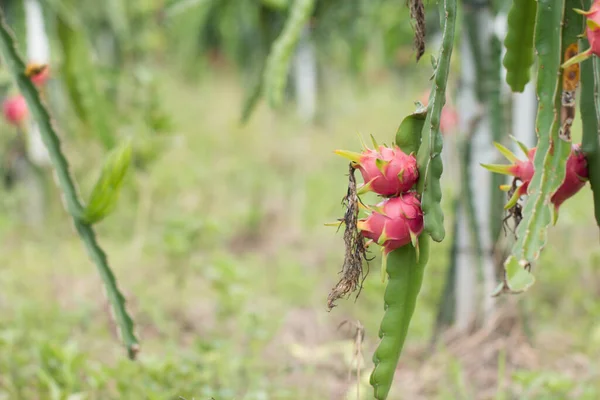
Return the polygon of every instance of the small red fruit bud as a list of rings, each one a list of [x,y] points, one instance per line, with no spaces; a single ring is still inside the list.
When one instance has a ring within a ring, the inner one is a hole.
[[[28,113],[28,109],[26,101],[22,95],[19,94],[6,98],[3,103],[3,113],[6,120],[10,123],[17,126],[24,122],[27,117]]]
[[[50,76],[49,66],[45,64],[29,63],[26,68],[25,74],[29,77],[34,84],[39,87],[44,85]]]

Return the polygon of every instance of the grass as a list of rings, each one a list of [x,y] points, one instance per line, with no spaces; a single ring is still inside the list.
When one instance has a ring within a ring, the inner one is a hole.
[[[139,362],[128,361],[116,335],[99,279],[53,193],[48,219],[42,227],[31,230],[24,222],[21,191],[3,192],[0,201],[0,399],[216,399],[355,399],[356,379],[348,376],[356,365],[353,324],[337,327],[344,321],[360,321],[366,332],[361,347],[361,399],[371,398],[367,379],[382,312],[382,285],[375,261],[360,298],[343,301],[330,313],[326,312],[326,296],[336,281],[343,253],[341,234],[322,225],[341,216],[341,198],[345,192],[346,162],[332,153],[335,148],[359,149],[358,132],[389,142],[402,116],[409,112],[421,89],[413,83],[428,80],[370,77],[364,90],[353,89],[341,78],[330,86],[321,104],[326,111],[314,127],[300,123],[290,111],[277,117],[263,105],[245,128],[237,124],[242,93],[233,77],[221,73],[194,85],[171,78],[165,70],[161,92],[177,128],[149,169],[132,174],[115,214],[98,226],[99,240],[107,252],[135,320],[142,347]],[[600,307],[595,300],[600,289],[598,234],[593,222],[589,188],[562,208],[559,224],[552,232],[537,273],[538,283],[524,298],[537,363],[520,363],[509,350],[503,365],[505,388],[496,388],[499,358],[486,365],[472,352],[465,356],[450,345],[442,347],[425,363],[422,349],[427,346],[444,275],[448,242],[435,246],[392,398],[476,398],[485,381],[476,371],[491,371],[495,396],[526,398],[598,398],[598,371],[592,362],[600,353]],[[72,142],[66,149],[85,195],[95,179],[101,154]],[[427,383],[426,388],[417,388],[416,382]]]

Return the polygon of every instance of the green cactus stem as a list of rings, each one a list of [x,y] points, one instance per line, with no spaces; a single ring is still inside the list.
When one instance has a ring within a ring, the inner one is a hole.
[[[292,56],[301,35],[302,30],[314,11],[316,0],[295,0],[291,7],[290,14],[287,20],[280,36],[276,39],[266,62],[264,81],[264,90],[269,103],[274,108],[279,106],[283,100],[283,96]]]
[[[436,64],[434,83],[430,95],[428,103],[428,113],[423,127],[421,144],[417,156],[420,178],[417,189],[422,195],[422,207],[424,214],[424,231],[431,236],[434,241],[441,242],[445,236],[443,212],[441,206],[442,191],[440,181],[443,170],[441,155],[443,140],[439,127],[441,114],[446,98],[446,88],[449,71],[455,33],[457,0],[444,0],[441,5],[443,30],[442,43],[439,58]]]
[[[552,220],[552,209],[550,199],[564,179],[566,160],[570,152],[571,143],[560,138],[561,116],[562,72],[561,65],[565,51],[569,45],[575,43],[583,28],[581,16],[573,11],[578,2],[574,0],[538,0],[535,40],[535,46],[538,57],[537,92],[539,102],[536,128],[538,143],[534,160],[535,172],[528,189],[528,196],[523,213],[523,218],[517,230],[517,240],[512,250],[512,254],[505,263],[505,280],[495,293],[508,292],[523,292],[535,282],[530,270],[533,262],[537,260],[547,240],[547,230]]]
[[[506,52],[503,60],[503,64],[506,69],[506,81],[514,92],[523,92],[526,85],[530,79],[530,73],[534,60],[534,31],[537,7],[537,0],[513,0],[507,19],[508,29],[504,44],[505,43]]]
[[[589,179],[594,201],[594,212],[597,225],[600,227],[600,151],[599,132],[600,110],[599,104],[600,98],[599,92],[600,78],[600,63],[596,57],[591,60],[586,60],[580,64],[581,76],[580,113],[581,111],[583,136],[582,141],[582,149],[586,156],[588,163]],[[587,48],[589,45],[586,39],[581,39],[579,48]]]
[[[3,13],[0,9],[0,53],[21,92],[25,98],[32,114],[39,126],[41,137],[49,153],[52,164],[55,170],[58,185],[63,192],[66,210],[71,215],[75,227],[91,259],[96,265],[105,286],[107,295],[112,305],[115,317],[120,330],[120,334],[128,352],[129,358],[134,359],[139,349],[138,341],[134,333],[133,322],[126,310],[124,297],[118,289],[115,277],[108,264],[106,255],[98,244],[93,228],[82,219],[84,209],[78,198],[74,182],[70,174],[67,161],[61,149],[61,144],[50,117],[49,113],[40,98],[40,94],[29,78],[25,74],[25,64],[16,49],[15,42],[5,21]]]

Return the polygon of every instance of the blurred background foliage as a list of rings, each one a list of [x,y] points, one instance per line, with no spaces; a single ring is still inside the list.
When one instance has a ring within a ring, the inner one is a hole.
[[[288,17],[291,0],[50,0],[41,2],[49,47],[51,77],[45,93],[81,191],[87,199],[107,153],[126,138],[133,138],[135,167],[126,178],[118,208],[97,227],[137,325],[142,347],[139,362],[126,361],[118,342],[99,280],[71,229],[47,167],[39,166],[43,190],[42,219],[30,222],[32,190],[27,177],[0,191],[0,399],[237,399],[368,399],[371,393],[367,380],[382,312],[382,284],[377,273],[370,274],[359,299],[343,301],[330,313],[325,312],[327,294],[336,281],[344,249],[340,235],[322,225],[342,215],[340,201],[346,190],[346,164],[331,153],[336,148],[359,149],[357,133],[374,134],[380,142],[389,141],[401,120],[428,89],[439,19],[436,3],[427,4],[428,49],[418,66],[414,60],[412,29],[404,2],[388,0],[318,0],[309,26],[316,57],[318,104],[314,121],[307,123],[292,112],[297,87],[286,85],[286,106],[276,112],[261,101],[261,85],[266,56]],[[589,188],[561,208],[561,219],[544,253],[538,284],[525,296],[507,300],[506,315],[492,332],[453,337],[429,346],[449,261],[450,240],[435,246],[392,399],[566,398],[593,399],[599,398],[600,313],[597,232],[592,219]],[[14,31],[23,55],[27,50],[24,0],[1,0],[0,5]],[[16,129],[5,123],[0,126],[4,171],[14,169]],[[0,70],[2,96],[15,90],[4,68]],[[360,321],[365,332],[364,341],[357,341],[354,321]],[[446,198],[451,199],[456,186],[449,181]],[[457,72],[461,55],[457,52],[452,65]],[[460,87],[455,72],[450,87]],[[446,202],[446,212],[452,216],[452,203]]]

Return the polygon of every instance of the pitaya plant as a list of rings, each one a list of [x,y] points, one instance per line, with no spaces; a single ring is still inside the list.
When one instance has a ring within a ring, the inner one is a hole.
[[[410,191],[417,183],[419,174],[416,159],[413,154],[406,154],[397,144],[390,147],[378,145],[373,137],[374,150],[363,144],[363,153],[358,153],[337,149],[335,153],[351,160],[350,168],[360,170],[364,183],[356,189],[356,196],[372,191],[386,199],[376,205],[366,207],[370,214],[367,218],[357,220],[352,228],[356,228],[364,238],[371,239],[364,247],[374,243],[379,244],[382,248],[383,253],[382,274],[385,268],[387,255],[392,251],[411,243],[415,248],[418,255],[418,237],[423,230],[423,215],[419,197],[415,191]]]
[[[520,91],[530,78],[526,70],[530,68],[533,61],[528,44],[533,43],[538,58],[537,83],[537,95],[539,100],[536,128],[538,143],[534,149],[525,149],[527,160],[521,161],[501,147],[498,147],[513,164],[509,166],[486,166],[496,172],[512,175],[522,184],[515,189],[506,207],[520,209],[515,241],[510,255],[504,264],[504,278],[494,294],[517,293],[527,290],[535,281],[531,270],[546,243],[548,227],[557,220],[559,207],[582,188],[589,179],[594,192],[596,219],[600,223],[600,190],[598,158],[597,112],[594,100],[594,68],[591,60],[585,61],[595,54],[599,32],[597,21],[600,1],[584,1],[587,12],[580,11],[581,2],[544,0],[537,1],[515,0],[509,14],[509,29],[505,43],[507,51],[504,64],[507,69],[507,78],[513,90]],[[583,124],[583,140],[581,145],[572,145],[571,140],[571,129],[576,107],[576,91],[581,87],[580,108]],[[516,204],[524,194],[527,198],[522,206]],[[589,49],[577,55],[579,49]],[[503,186],[504,191],[510,186]]]
[[[597,40],[600,34],[600,1],[584,1],[586,11],[577,10],[579,3],[573,0],[513,0],[508,19],[508,30],[505,42],[506,54],[503,61],[507,82],[513,91],[521,92],[529,81],[531,68],[537,56],[536,90],[539,102],[536,123],[537,145],[530,150],[521,145],[526,157],[521,160],[498,142],[495,146],[511,161],[509,165],[483,165],[493,172],[513,176],[513,185],[501,185],[501,189],[511,192],[505,208],[510,209],[518,206],[520,210],[515,242],[504,264],[504,277],[494,294],[523,292],[535,282],[531,270],[545,244],[549,226],[557,221],[559,208],[590,181],[594,196],[596,218],[600,226],[600,143],[598,138],[599,116],[594,97],[600,98],[594,88],[600,85],[600,63],[585,60],[599,54]],[[439,58],[432,61],[435,68],[434,81],[424,108],[419,109],[404,119],[392,147],[375,146],[360,153],[337,151],[351,160],[349,189],[345,201],[348,210],[341,222],[346,224],[345,236],[347,248],[343,271],[344,277],[334,292],[348,294],[339,288],[355,288],[361,285],[349,284],[350,277],[357,279],[356,268],[362,267],[366,246],[382,246],[384,267],[389,279],[384,297],[386,309],[380,332],[382,341],[374,356],[375,368],[370,379],[377,399],[385,399],[390,389],[394,372],[404,342],[423,276],[430,238],[439,242],[445,237],[440,190],[442,138],[440,133],[449,63],[454,33],[456,1],[445,0],[442,11],[443,37]],[[583,139],[581,144],[571,144],[571,132],[578,98],[583,125]],[[368,191],[373,192],[384,198],[378,205],[362,205],[359,195]],[[359,170],[364,180],[362,186],[357,186],[352,173]],[[365,218],[357,218],[360,205],[368,212]],[[494,120],[495,134],[501,133],[500,120]],[[416,156],[416,174],[411,159],[413,152]],[[496,135],[494,141],[504,139]],[[581,97],[576,95],[581,87]]]
[[[107,257],[98,243],[93,224],[104,217],[113,203],[110,198],[114,196],[126,170],[123,162],[129,162],[129,145],[118,149],[114,157],[109,157],[98,183],[108,189],[95,191],[92,197],[92,207],[85,206],[80,200],[66,159],[61,149],[61,143],[48,111],[41,100],[41,93],[35,85],[43,83],[44,79],[36,77],[41,71],[35,68],[27,67],[18,53],[12,34],[5,21],[3,13],[0,9],[0,54],[22,95],[19,99],[16,107],[9,108],[11,118],[16,121],[24,116],[24,111],[29,108],[38,125],[41,136],[50,156],[51,161],[56,173],[57,183],[62,192],[66,210],[70,214],[75,228],[90,257],[95,264],[104,283],[107,296],[112,306],[113,315],[119,328],[119,334],[125,345],[130,358],[134,359],[139,350],[139,345],[134,331],[133,322],[125,307],[125,299],[117,285],[116,279],[108,263]]]
[[[422,282],[424,269],[428,261],[430,237],[439,243],[445,236],[441,204],[441,192],[440,181],[443,167],[440,156],[443,142],[440,127],[442,112],[446,99],[446,87],[453,45],[456,17],[456,0],[444,0],[442,14],[443,36],[439,56],[435,63],[435,73],[426,108],[420,107],[403,120],[396,134],[394,143],[391,147],[378,145],[373,139],[374,149],[365,147],[361,153],[339,150],[335,152],[351,160],[348,191],[344,199],[347,210],[339,224],[345,224],[344,236],[346,251],[341,280],[329,295],[329,307],[333,307],[335,301],[360,287],[363,260],[367,259],[366,246],[381,245],[382,255],[382,271],[388,278],[384,299],[385,313],[379,333],[381,342],[373,357],[375,366],[370,379],[376,399],[386,399],[392,384],[394,374],[408,330]],[[365,206],[359,196],[368,191],[384,197],[377,205]],[[353,176],[356,170],[360,171],[364,182],[360,187]],[[369,214],[364,218],[358,218],[359,208],[364,208]]]
[[[374,357],[376,368],[371,376],[376,398],[383,399],[387,397],[403,343],[415,305],[422,278],[423,269],[428,259],[428,239],[421,237],[424,230],[424,217],[420,199],[422,195],[413,188],[418,183],[419,173],[417,162],[412,153],[406,154],[397,144],[405,144],[409,147],[415,137],[419,137],[424,126],[424,120],[419,123],[403,125],[412,129],[399,129],[396,143],[392,147],[380,146],[373,140],[375,150],[365,146],[362,153],[336,150],[337,154],[350,159],[350,185],[345,199],[348,209],[342,222],[346,223],[346,259],[344,263],[344,277],[330,295],[330,304],[347,292],[339,289],[356,287],[357,283],[351,281],[359,278],[363,260],[366,256],[365,250],[368,246],[379,245],[382,251],[382,278],[389,277],[386,293],[386,311],[380,334],[382,342]],[[370,190],[384,199],[376,205],[365,206],[358,196]],[[356,169],[360,171],[364,181],[361,186],[357,186],[353,176]],[[368,213],[368,217],[357,219],[360,204]],[[399,326],[389,322],[402,322]],[[412,120],[413,115],[406,118]]]

